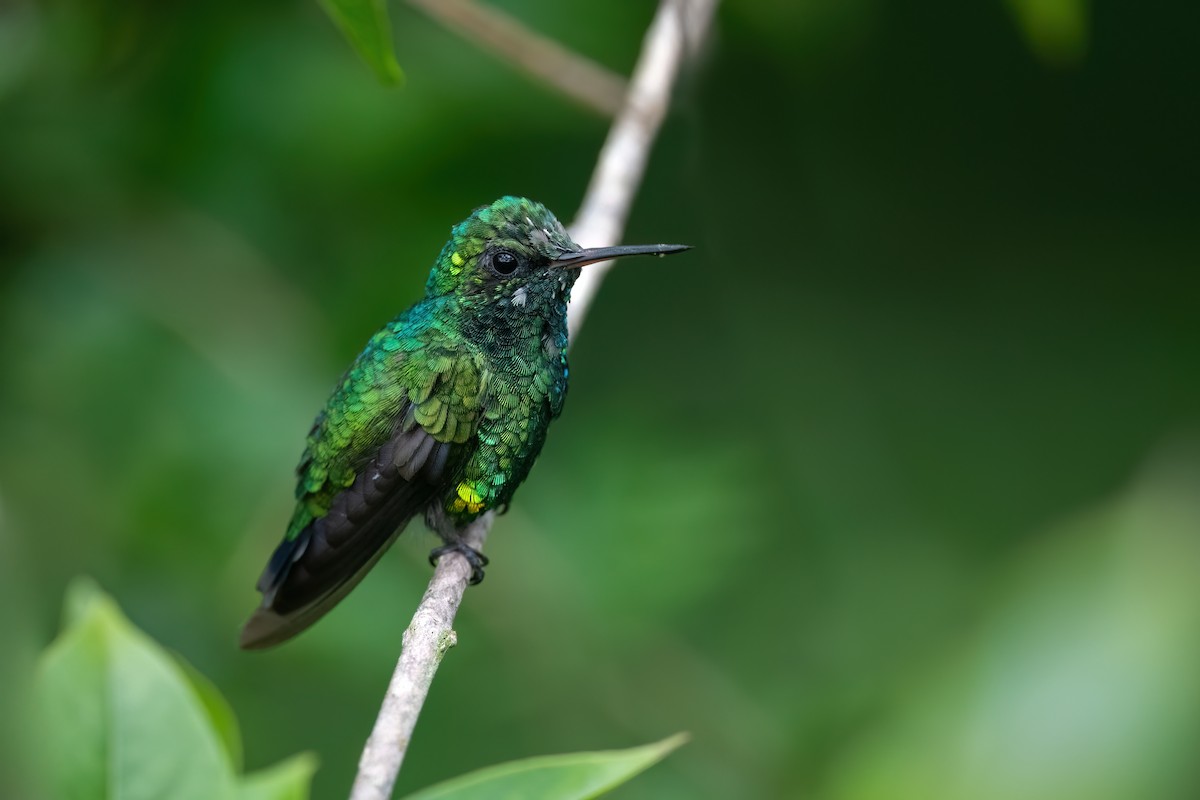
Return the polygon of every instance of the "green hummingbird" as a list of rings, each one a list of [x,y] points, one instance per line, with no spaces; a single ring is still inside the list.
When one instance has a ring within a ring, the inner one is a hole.
[[[487,559],[462,541],[465,526],[489,510],[504,511],[542,448],[550,422],[561,414],[568,385],[567,305],[580,266],[628,255],[664,255],[689,249],[681,244],[583,249],[574,242],[554,215],[540,203],[510,195],[477,210],[457,226],[432,267],[423,298],[375,333],[343,376],[311,428],[298,469],[297,504],[283,540],[275,550],[257,584],[263,601],[243,628],[240,643],[246,650],[274,646],[305,630],[343,598],[360,581],[414,516],[420,514],[445,543],[430,553],[431,563],[452,550],[463,554],[472,566],[471,583],[482,581]]]

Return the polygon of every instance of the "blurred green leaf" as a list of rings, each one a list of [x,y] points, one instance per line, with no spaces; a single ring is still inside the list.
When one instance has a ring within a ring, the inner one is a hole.
[[[937,797],[970,797],[979,800],[1133,800],[1137,798],[1193,796],[1177,789],[1178,777],[1189,773],[1200,738],[1200,591],[1193,567],[1200,558],[1200,474],[1194,463],[1158,468],[1128,497],[1058,528],[1015,566],[978,635],[935,667],[897,714],[868,735],[840,766],[832,797],[842,800],[895,800]]]
[[[1086,50],[1088,30],[1088,0],[1009,0],[1009,5],[1021,26],[1027,41],[1036,54],[1046,62],[1059,64],[1073,64],[1081,60]]]
[[[75,584],[70,593],[71,624],[44,654],[38,675],[35,701],[44,730],[43,744],[52,796],[60,798],[106,797],[115,800],[153,800],[159,798],[214,800],[234,797],[234,776],[229,760],[190,684],[170,657],[130,625],[113,602],[89,584]]]
[[[80,578],[71,582],[66,589],[63,604],[63,619],[62,623],[64,632],[81,625],[89,615],[95,611],[97,604],[111,602],[91,579]]]
[[[624,750],[588,752],[529,758],[481,769],[407,796],[406,800],[489,800],[497,798],[552,798],[556,800],[580,800],[599,796],[620,785],[664,758],[687,741],[688,735],[680,733],[655,743]]]
[[[322,5],[355,49],[385,84],[397,84],[402,80],[403,74],[395,59],[389,16],[384,0],[320,0]]]
[[[301,757],[253,777],[239,788],[233,762],[240,757],[240,738],[233,714],[215,687],[132,626],[113,601],[89,581],[75,581],[67,592],[65,631],[43,654],[37,675],[34,700],[40,723],[40,756],[47,787],[55,798],[108,798],[112,800],[152,800],[159,798],[210,800],[241,798],[305,798],[313,767],[312,760]]]
[[[238,800],[307,800],[312,777],[317,767],[317,759],[309,754],[301,754],[272,767],[252,774],[246,777],[239,789]]]

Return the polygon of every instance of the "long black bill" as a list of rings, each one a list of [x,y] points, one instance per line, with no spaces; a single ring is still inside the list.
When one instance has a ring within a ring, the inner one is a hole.
[[[588,264],[634,255],[651,255],[664,256],[690,249],[689,245],[667,244],[656,244],[654,245],[638,245],[592,248],[566,253],[551,262],[555,266],[567,268],[578,268]]]

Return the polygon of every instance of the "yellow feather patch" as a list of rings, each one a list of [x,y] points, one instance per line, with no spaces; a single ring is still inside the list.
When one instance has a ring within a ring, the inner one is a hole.
[[[475,489],[472,485],[466,482],[462,482],[456,487],[457,497],[451,505],[451,510],[458,512],[465,510],[471,513],[477,513],[483,510],[484,506],[483,498]]]
[[[465,261],[461,255],[457,251],[451,254],[451,261],[454,266],[459,267],[463,266]]]

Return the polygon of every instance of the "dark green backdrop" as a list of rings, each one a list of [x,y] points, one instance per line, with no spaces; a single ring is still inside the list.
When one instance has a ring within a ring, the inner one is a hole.
[[[683,81],[628,226],[627,241],[691,241],[688,257],[624,265],[610,277],[572,353],[572,394],[535,471],[491,537],[488,581],[470,592],[400,781],[402,792],[492,762],[541,753],[634,745],[687,729],[695,741],[622,791],[623,798],[1188,798],[1200,793],[1200,437],[1200,191],[1197,8],[1193,3],[728,0],[703,64]],[[376,327],[414,299],[451,223],[504,192],[532,195],[569,219],[581,196],[607,126],[397,2],[392,7],[405,88],[382,89],[313,2],[17,2],[0,6],[0,615],[19,669],[4,693],[21,696],[20,666],[55,633],[63,586],[78,573],[93,574],[137,623],[215,680],[241,718],[250,768],[308,748],[321,756],[314,797],[344,797],[408,620],[428,578],[429,533],[411,531],[344,605],[303,639],[263,655],[236,651],[236,629],[257,600],[252,586],[289,513],[293,468],[312,416],[344,366]],[[544,32],[622,72],[633,64],[652,3],[497,2]],[[1084,12],[1085,39],[1029,36],[1013,10]]]

